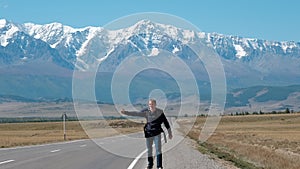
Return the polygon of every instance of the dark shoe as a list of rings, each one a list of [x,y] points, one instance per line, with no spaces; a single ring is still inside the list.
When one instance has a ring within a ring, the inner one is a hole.
[[[153,160],[154,161],[153,157],[148,157],[148,165],[146,166],[149,166],[145,169],[153,169],[153,166],[152,168],[153,164]]]
[[[158,169],[163,167],[161,167],[162,165],[162,154],[159,154],[155,157],[157,157],[157,165],[156,165]]]

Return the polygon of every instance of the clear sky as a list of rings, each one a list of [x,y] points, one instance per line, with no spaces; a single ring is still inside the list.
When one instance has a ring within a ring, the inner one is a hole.
[[[132,14],[144,12],[157,12],[166,13],[177,16],[186,20],[197,26],[201,31],[208,32],[215,32],[227,35],[235,35],[248,38],[256,38],[268,40],[283,41],[293,41],[300,42],[300,0],[193,0],[114,0],[28,0],[0,0],[0,17],[16,23],[32,22],[38,24],[44,24],[53,22],[57,22],[77,28],[89,26],[103,26],[108,23],[121,17]]]

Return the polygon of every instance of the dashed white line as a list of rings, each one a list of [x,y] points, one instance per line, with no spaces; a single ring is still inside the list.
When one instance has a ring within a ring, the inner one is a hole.
[[[84,145],[80,145],[80,147],[86,147],[87,145],[85,143]]]
[[[61,149],[58,149],[50,151],[52,153],[58,152],[62,150]]]
[[[0,165],[8,163],[15,161],[16,160],[8,160],[0,162]]]

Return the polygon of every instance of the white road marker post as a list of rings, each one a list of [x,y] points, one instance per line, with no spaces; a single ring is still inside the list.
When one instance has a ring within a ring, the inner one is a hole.
[[[64,141],[66,141],[66,113],[63,113],[62,117],[63,119],[63,134],[64,132],[63,136],[64,134]]]

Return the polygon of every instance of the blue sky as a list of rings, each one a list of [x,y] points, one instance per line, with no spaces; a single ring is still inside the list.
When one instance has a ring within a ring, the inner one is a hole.
[[[103,26],[112,21],[124,16],[143,12],[157,12],[166,13],[177,16],[186,20],[197,26],[201,30],[205,32],[215,32],[227,35],[235,35],[250,38],[256,38],[268,40],[283,41],[295,41],[300,42],[300,21],[299,17],[300,1],[296,0],[197,0],[142,0],[86,0],[82,1],[58,0],[0,0],[0,17],[18,23],[32,22],[39,24],[44,24],[53,22],[57,22],[77,28],[88,26]]]

